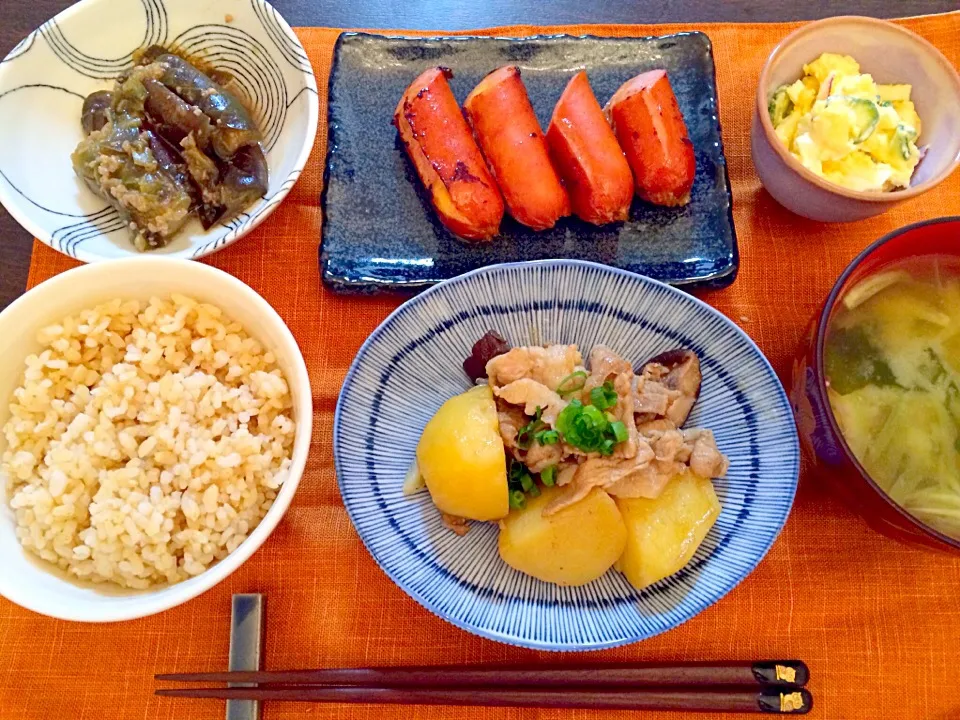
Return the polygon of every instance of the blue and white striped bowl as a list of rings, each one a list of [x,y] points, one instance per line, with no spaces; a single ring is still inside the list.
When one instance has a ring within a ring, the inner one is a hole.
[[[402,305],[365,341],[349,371],[338,402],[334,428],[334,454],[342,498],[357,531],[379,565],[403,589],[426,608],[459,627],[490,639],[530,648],[561,651],[602,649],[645,639],[681,624],[723,597],[758,565],[779,533],[792,506],[799,472],[799,446],[792,413],[778,378],[755,344],[734,323],[698,299],[649,278],[584,261],[555,260],[492,266],[443,282]],[[512,344],[577,343],[584,352],[602,342],[637,363],[677,345],[695,350],[702,361],[703,391],[688,424],[714,429],[719,447],[732,461],[726,478],[714,482],[724,511],[694,557],[682,571],[642,591],[635,590],[613,569],[594,582],[580,588],[558,587],[519,573],[499,560],[496,525],[475,523],[468,534],[460,538],[444,527],[426,492],[405,498],[401,487],[424,425],[447,398],[470,387],[460,365],[477,339],[489,329],[500,331]]]

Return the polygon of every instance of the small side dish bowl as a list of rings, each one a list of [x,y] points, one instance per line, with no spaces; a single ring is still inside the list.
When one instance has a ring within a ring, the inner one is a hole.
[[[594,263],[571,260],[550,260],[489,266],[446,281],[408,301],[387,318],[362,346],[348,373],[337,404],[333,436],[335,462],[341,494],[353,524],[375,560],[398,586],[429,610],[458,627],[499,642],[543,650],[566,651],[593,650],[635,642],[669,630],[717,602],[755,568],[775,540],[791,509],[799,471],[799,444],[786,395],[771,366],[747,335],[726,317],[698,299],[652,279]],[[424,427],[444,401],[470,387],[462,366],[475,341],[493,328],[515,346],[552,343],[577,344],[584,352],[601,342],[637,364],[670,348],[685,347],[699,355],[703,377],[701,394],[689,420],[690,427],[714,427],[717,445],[730,461],[729,472],[713,484],[723,510],[689,563],[678,572],[639,591],[614,569],[584,586],[559,586],[522,574],[499,559],[497,524],[479,522],[462,538],[447,529],[426,492],[406,497],[402,487]]]
[[[312,421],[312,397],[306,366],[294,337],[276,311],[259,294],[238,279],[205,264],[170,258],[141,257],[83,266],[65,272],[35,287],[0,313],[0,335],[5,342],[0,372],[0,426],[10,418],[9,399],[23,380],[24,359],[40,347],[36,331],[67,316],[116,298],[146,301],[152,296],[168,298],[173,292],[215,305],[273,354],[288,383],[296,425],[289,473],[264,517],[234,551],[199,574],[175,584],[159,585],[146,590],[127,590],[110,584],[77,583],[55,568],[25,551],[17,538],[15,517],[10,507],[6,483],[0,479],[0,554],[4,566],[0,576],[0,594],[13,602],[41,614],[72,621],[107,622],[126,620],[151,615],[181,604],[213,587],[233,572],[260,547],[283,517],[296,491],[309,451]],[[0,436],[0,454],[7,448],[7,440]]]
[[[879,214],[934,187],[950,175],[960,163],[960,127],[955,119],[960,115],[960,76],[944,55],[925,39],[893,23],[867,17],[841,16],[809,23],[786,37],[772,52],[761,73],[756,93],[751,132],[751,143],[753,162],[764,187],[782,205],[796,214],[818,221],[835,222],[854,221]],[[877,83],[907,83],[913,85],[912,98],[923,124],[919,144],[929,146],[926,155],[918,165],[908,188],[889,192],[851,190],[832,183],[803,166],[787,149],[776,135],[767,109],[771,96],[780,85],[794,82],[801,77],[803,65],[817,59],[824,51],[849,55],[860,64],[862,72],[871,74]]]
[[[48,246],[87,263],[137,255],[127,226],[115,210],[77,178],[71,164],[71,154],[83,136],[80,123],[82,100],[93,91],[111,88],[116,77],[133,65],[133,52],[154,44],[178,48],[232,74],[244,93],[260,129],[269,171],[267,194],[233,219],[204,230],[195,217],[167,245],[148,254],[197,259],[221,249],[247,234],[272,212],[295,184],[313,147],[319,113],[316,81],[308,58],[295,33],[266,0],[81,0],[38,28],[14,48],[0,64],[0,127],[4,128],[0,154],[0,202],[23,227]]]
[[[831,321],[847,293],[864,279],[905,260],[914,260],[923,256],[948,256],[960,259],[960,217],[948,217],[917,223],[897,230],[877,240],[851,262],[838,279],[821,309],[814,318],[793,365],[791,399],[804,449],[837,494],[874,529],[890,537],[913,544],[945,551],[960,552],[960,541],[935,530],[894,502],[870,476],[855,456],[844,438],[828,398],[824,354]]]

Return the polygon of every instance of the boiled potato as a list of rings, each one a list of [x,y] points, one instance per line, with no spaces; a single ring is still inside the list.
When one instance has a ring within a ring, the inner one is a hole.
[[[626,549],[615,565],[635,588],[641,589],[675,573],[688,563],[718,517],[721,507],[711,481],[688,472],[671,479],[657,499],[617,498],[616,504],[622,514],[627,530]]]
[[[553,487],[543,489],[539,497],[527,499],[523,509],[513,511],[502,523],[498,544],[501,557],[511,567],[542,580],[562,585],[576,586],[586,584],[603,575],[623,552],[627,538],[627,532],[614,500],[600,489],[595,489],[584,499],[550,516],[543,516],[542,510],[562,489]]]
[[[442,512],[459,517],[480,521],[495,520],[506,516],[509,510],[508,488],[504,447],[499,431],[497,412],[491,389],[487,386],[476,386],[468,391],[447,400],[426,425],[418,445],[416,454],[419,470],[437,508]]]

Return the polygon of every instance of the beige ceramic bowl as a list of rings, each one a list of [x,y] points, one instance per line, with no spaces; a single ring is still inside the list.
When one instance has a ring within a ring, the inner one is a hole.
[[[930,43],[914,33],[891,23],[866,17],[844,16],[809,23],[786,37],[772,52],[761,73],[756,95],[751,135],[753,161],[764,187],[783,206],[804,217],[822,221],[853,221],[879,214],[904,201],[922,194],[942,181],[960,164],[960,76],[947,59]],[[767,109],[769,98],[777,88],[802,77],[802,66],[825,52],[848,54],[858,61],[863,72],[871,74],[878,83],[910,83],[913,87],[912,98],[922,122],[919,144],[928,146],[927,154],[918,166],[909,188],[891,192],[849,190],[825,180],[803,166],[776,137]]]

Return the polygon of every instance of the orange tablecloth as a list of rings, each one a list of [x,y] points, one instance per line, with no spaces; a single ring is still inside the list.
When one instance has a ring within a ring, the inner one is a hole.
[[[155,617],[113,625],[80,625],[40,617],[0,599],[0,718],[48,720],[217,719],[224,711],[217,701],[177,702],[153,697],[154,672],[226,668],[231,593],[259,591],[267,594],[267,663],[270,668],[422,663],[607,661],[782,657],[801,657],[811,666],[816,718],[960,719],[955,669],[960,645],[960,560],[909,549],[876,534],[836,502],[809,467],[803,474],[795,508],[778,542],[753,574],[722,601],[674,631],[639,644],[595,654],[560,656],[518,649],[473,637],[433,616],[410,599],[379,570],[351,526],[338,493],[331,452],[332,416],[345,371],[363,340],[399,302],[397,298],[337,297],[321,287],[317,264],[320,216],[319,199],[327,129],[321,124],[311,162],[284,205],[253,234],[209,260],[250,284],[273,304],[293,330],[309,365],[315,400],[314,438],[306,472],[289,512],[267,543],[233,576],[201,597]],[[742,266],[734,286],[702,296],[738,323],[756,340],[784,381],[788,381],[790,361],[806,325],[842,268],[865,245],[889,230],[917,220],[960,211],[960,173],[926,195],[879,218],[843,226],[812,223],[784,212],[761,188],[750,161],[749,128],[752,94],[762,63],[774,45],[795,25],[726,24],[702,26],[714,42],[725,145],[733,187]],[[327,718],[593,718],[600,713],[442,708],[312,706],[276,703],[265,708],[267,720],[308,716]],[[960,64],[960,13],[902,21],[937,45],[955,65]],[[646,36],[692,28],[674,26],[504,27],[482,33],[512,36],[548,32]],[[337,29],[299,29],[320,84],[321,118],[325,117],[325,89]],[[29,276],[31,286],[74,265],[73,261],[37,243]]]

